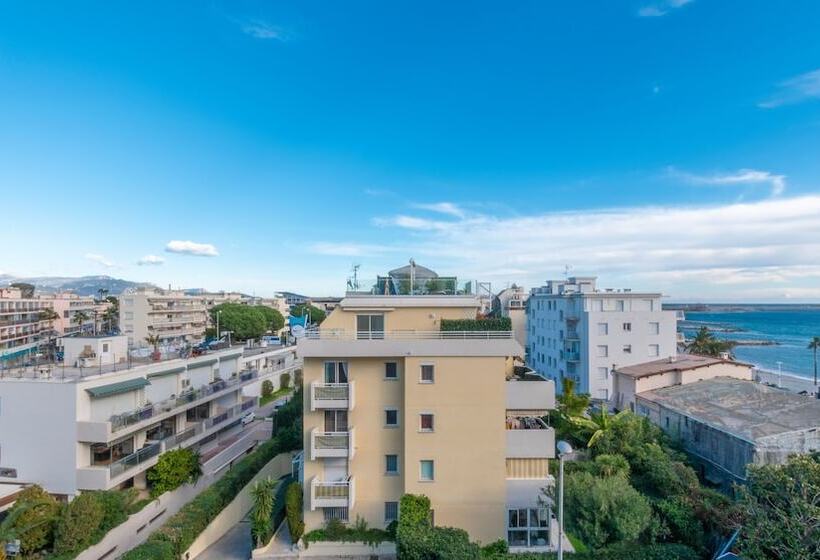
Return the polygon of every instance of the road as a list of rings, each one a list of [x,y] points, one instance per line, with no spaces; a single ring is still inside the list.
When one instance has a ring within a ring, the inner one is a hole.
[[[250,532],[250,521],[246,518],[232,528],[218,541],[195,558],[195,560],[248,560],[251,556],[252,544]]]

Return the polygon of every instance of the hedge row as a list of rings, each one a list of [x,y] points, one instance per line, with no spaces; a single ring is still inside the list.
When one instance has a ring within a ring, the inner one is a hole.
[[[288,428],[283,428],[270,440],[259,446],[256,450],[239,461],[220,479],[183,507],[160,528],[150,536],[147,542],[133,549],[121,557],[121,560],[176,560],[192,543],[268,462],[281,453],[296,450],[298,445],[288,433]],[[292,399],[297,403],[285,405],[296,407],[302,400]]]
[[[469,319],[441,319],[440,331],[512,331],[511,319],[508,317],[499,317],[497,318]]]

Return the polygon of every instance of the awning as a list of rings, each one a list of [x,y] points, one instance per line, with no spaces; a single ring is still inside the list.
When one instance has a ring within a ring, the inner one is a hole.
[[[148,374],[147,376],[149,379],[152,378],[161,377],[174,374],[181,373],[187,370],[185,366],[160,371]]]
[[[150,385],[150,382],[145,378],[137,378],[129,380],[87,389],[86,390],[92,398],[97,398],[106,397],[129,392]]]
[[[195,362],[188,365],[188,369],[193,369],[199,367],[215,364],[219,361],[218,358],[211,358],[213,359],[204,360]]]

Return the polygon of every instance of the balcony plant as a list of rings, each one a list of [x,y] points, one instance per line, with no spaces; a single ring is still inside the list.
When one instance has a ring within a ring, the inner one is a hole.
[[[146,342],[153,347],[153,351],[150,357],[155,361],[159,361],[161,358],[161,354],[159,350],[159,345],[160,339],[159,335],[153,334],[144,338]]]

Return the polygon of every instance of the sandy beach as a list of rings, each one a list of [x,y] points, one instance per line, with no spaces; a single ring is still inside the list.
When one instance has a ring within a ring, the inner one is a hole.
[[[807,378],[784,372],[780,375],[776,372],[757,369],[754,369],[754,377],[757,381],[775,385],[791,391],[798,392],[804,391],[811,393],[815,393],[815,387],[812,379]]]

